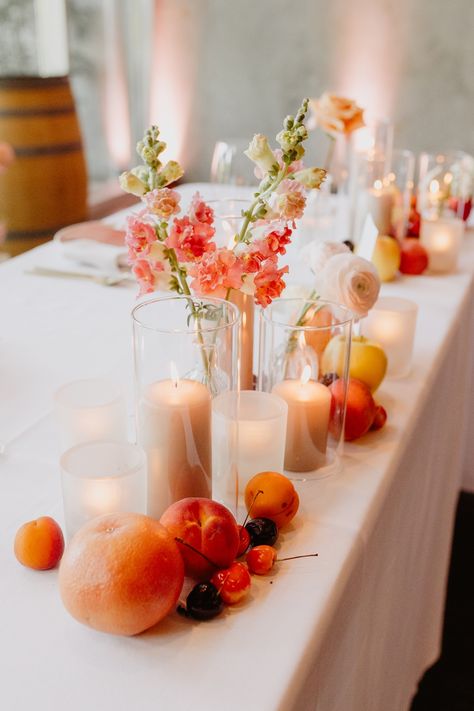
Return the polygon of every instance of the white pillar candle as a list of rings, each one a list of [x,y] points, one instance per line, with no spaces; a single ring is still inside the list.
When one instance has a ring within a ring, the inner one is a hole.
[[[326,464],[326,452],[331,402],[331,393],[325,385],[309,379],[310,369],[306,366],[300,379],[284,380],[273,387],[272,392],[285,400],[288,405],[288,419],[285,458],[285,469],[289,471],[302,472],[312,471]]]
[[[379,234],[384,235],[390,235],[392,227],[392,212],[394,204],[394,191],[392,187],[384,187],[381,180],[376,180],[373,188],[368,190],[368,194],[367,207],[378,230]]]
[[[128,443],[98,442],[90,442],[75,446],[63,453],[60,460],[62,490],[66,528],[69,538],[90,519],[110,513],[121,512],[146,513],[146,461],[144,452],[139,446]]]
[[[211,492],[211,394],[205,385],[196,381],[176,378],[152,383],[144,392],[138,407],[138,440],[146,452],[148,463],[148,514],[157,519],[171,503],[185,497],[194,496],[209,497]]]
[[[421,222],[420,239],[421,244],[426,248],[429,258],[429,271],[437,273],[447,273],[455,271],[457,267],[458,257],[464,232],[464,221],[458,218],[441,217],[437,219],[429,219],[423,218]]]
[[[212,410],[213,466],[212,497],[234,509],[237,487],[241,496],[249,479],[261,471],[283,471],[288,407],[281,398],[266,392],[254,391],[243,391],[239,392],[224,392],[214,398]]]
[[[364,336],[380,344],[386,353],[388,361],[387,375],[393,377],[405,377],[410,371],[418,308],[416,303],[405,299],[393,297],[381,297],[361,322]]]

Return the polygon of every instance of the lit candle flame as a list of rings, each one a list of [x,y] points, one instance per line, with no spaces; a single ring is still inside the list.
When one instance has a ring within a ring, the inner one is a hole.
[[[173,360],[170,364],[170,372],[174,387],[177,388],[179,383],[179,374],[176,366]]]
[[[448,172],[449,173],[446,173],[443,180],[446,185],[450,185],[453,179],[453,177],[452,173]]]
[[[430,193],[434,194],[438,193],[440,188],[438,180],[435,179],[430,182],[429,189]]]
[[[301,385],[305,385],[309,380],[311,375],[311,367],[310,365],[306,365],[303,369],[300,379],[300,383]]]
[[[377,179],[374,183],[374,188],[377,190],[381,190],[383,186],[383,184],[381,180]]]

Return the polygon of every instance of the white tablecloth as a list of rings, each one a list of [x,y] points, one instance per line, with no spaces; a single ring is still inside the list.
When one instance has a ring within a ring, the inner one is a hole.
[[[473,465],[473,411],[467,388],[472,368],[474,243],[468,235],[459,273],[442,277],[407,277],[384,287],[384,292],[416,299],[420,306],[413,371],[407,379],[384,382],[377,397],[388,410],[390,422],[383,431],[371,434],[346,448],[344,471],[336,477],[300,486],[301,512],[281,540],[286,555],[318,551],[320,556],[280,565],[274,575],[255,579],[250,600],[208,623],[192,623],[173,614],[155,629],[135,638],[115,638],[81,627],[64,611],[56,588],[57,571],[38,573],[19,566],[11,550],[17,526],[39,515],[52,515],[62,522],[57,439],[51,415],[52,393],[62,383],[76,378],[108,375],[125,381],[132,405],[132,373],[130,309],[136,299],[134,287],[104,287],[91,283],[25,275],[34,264],[58,264],[55,245],[47,245],[0,265],[0,440],[6,448],[0,459],[0,709],[22,711],[33,708],[49,711],[157,709],[206,711],[223,707],[230,711],[406,711],[418,678],[439,653],[443,602],[455,504],[465,464]],[[310,278],[294,253],[290,255],[294,280]]]

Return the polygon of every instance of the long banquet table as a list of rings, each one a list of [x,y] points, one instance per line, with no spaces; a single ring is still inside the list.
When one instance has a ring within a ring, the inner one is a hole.
[[[3,449],[0,459],[0,708],[9,711],[145,710],[204,711],[225,708],[229,711],[406,711],[423,670],[438,657],[446,579],[456,501],[462,483],[463,471],[473,460],[472,367],[474,351],[474,238],[467,234],[458,273],[445,276],[405,277],[383,287],[383,293],[415,299],[420,305],[413,368],[407,379],[385,381],[376,396],[390,414],[386,428],[345,447],[343,472],[327,480],[298,484],[302,510],[281,540],[285,555],[318,552],[320,556],[281,564],[273,575],[254,579],[250,599],[207,623],[190,622],[174,613],[155,628],[133,639],[103,635],[76,623],[63,609],[57,589],[57,571],[38,573],[18,565],[11,546],[19,524],[41,515],[51,515],[63,524],[56,435],[52,414],[52,394],[61,383],[83,377],[110,376],[126,384],[132,409],[132,367],[130,310],[137,296],[134,286],[106,287],[89,282],[37,276],[26,273],[37,264],[55,264],[57,245],[49,244],[0,265],[0,439]],[[292,283],[311,279],[295,249],[289,253]],[[191,186],[183,186],[183,193],[189,197]]]

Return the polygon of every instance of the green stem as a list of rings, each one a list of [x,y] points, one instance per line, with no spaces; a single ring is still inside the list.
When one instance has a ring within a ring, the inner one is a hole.
[[[190,289],[185,276],[180,269],[176,253],[173,248],[168,248],[169,258],[172,270],[175,273],[181,289],[184,295],[188,297],[188,302],[189,304],[197,325],[197,337],[201,346],[200,350],[204,368],[208,381],[210,381],[210,362],[205,349],[205,344],[202,333],[199,315],[195,308]]]
[[[288,167],[286,166],[278,172],[275,178],[266,190],[259,194],[246,212],[246,216],[236,240],[237,244],[245,241],[245,238],[248,227],[254,216],[254,211],[258,204],[263,204],[265,198],[271,194],[288,174]]]

